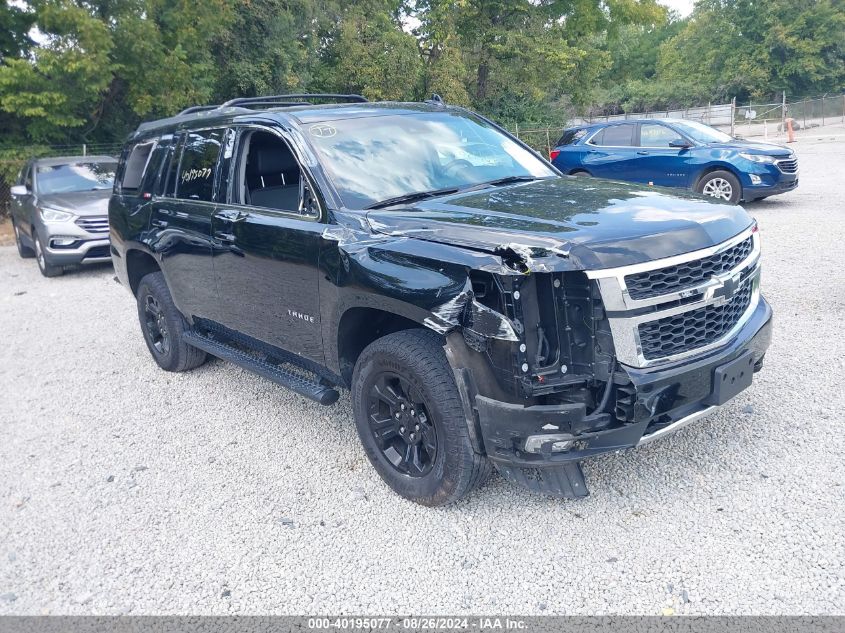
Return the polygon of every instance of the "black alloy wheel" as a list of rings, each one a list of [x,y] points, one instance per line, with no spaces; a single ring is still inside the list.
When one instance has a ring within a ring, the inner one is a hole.
[[[159,354],[166,356],[170,354],[171,344],[171,336],[163,311],[156,297],[148,294],[145,299],[144,311],[145,317],[145,325],[149,339],[152,345]]]
[[[481,484],[490,473],[491,463],[471,440],[468,422],[452,370],[445,354],[443,338],[430,330],[412,329],[389,334],[370,343],[359,355],[352,375],[351,394],[355,424],[367,457],[381,478],[402,497],[427,506],[438,506],[458,501]]]
[[[378,375],[369,392],[368,400],[370,429],[376,442],[385,458],[398,472],[413,477],[423,477],[431,471],[437,456],[437,433],[420,394],[413,388],[407,379],[394,372],[385,372]]]
[[[144,276],[139,283],[136,292],[138,316],[144,339],[156,363],[166,371],[180,372],[195,368],[204,363],[207,357],[205,352],[186,343],[183,339],[183,334],[191,328],[174,303],[163,274],[159,271]]]

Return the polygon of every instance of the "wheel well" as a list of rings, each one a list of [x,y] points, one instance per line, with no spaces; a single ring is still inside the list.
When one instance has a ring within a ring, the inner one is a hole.
[[[344,313],[338,326],[338,356],[340,372],[347,385],[351,385],[352,375],[355,364],[362,351],[371,343],[384,336],[398,331],[419,328],[419,324],[412,320],[392,313],[372,308],[351,308]]]
[[[146,275],[150,273],[160,271],[160,267],[157,261],[149,254],[139,250],[134,249],[127,252],[126,257],[127,275],[132,293],[135,295],[141,279]]]
[[[739,174],[732,168],[726,165],[713,165],[706,168],[699,174],[692,188],[697,189],[703,179],[710,174],[717,171],[725,171],[730,173],[737,179],[742,189],[742,181]]]

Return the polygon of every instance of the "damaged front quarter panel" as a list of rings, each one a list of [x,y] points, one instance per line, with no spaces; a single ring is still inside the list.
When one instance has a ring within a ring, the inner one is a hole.
[[[521,324],[479,300],[471,279],[472,274],[484,274],[486,278],[519,278],[547,268],[546,258],[560,260],[562,252],[555,254],[538,246],[504,242],[496,252],[473,248],[469,245],[439,242],[429,233],[412,229],[406,231],[394,230],[388,233],[370,231],[360,216],[325,228],[323,238],[337,244],[338,268],[337,286],[343,296],[339,302],[341,309],[349,309],[351,302],[369,306],[372,301],[418,322],[443,336],[458,328],[477,337],[513,342],[520,341]],[[368,288],[372,293],[361,292]]]
[[[424,324],[434,331],[444,335],[459,327],[477,336],[515,342],[520,340],[517,332],[522,330],[521,325],[502,314],[478,302],[474,295],[471,282],[468,278],[464,289],[461,293],[432,310],[432,315],[424,320]]]

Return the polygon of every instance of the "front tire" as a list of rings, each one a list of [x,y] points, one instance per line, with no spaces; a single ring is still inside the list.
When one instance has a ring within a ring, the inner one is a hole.
[[[388,335],[372,343],[361,353],[354,370],[352,382],[352,400],[356,427],[368,458],[383,480],[399,495],[426,506],[439,506],[457,501],[481,484],[490,473],[490,462],[473,449],[461,400],[452,372],[442,348],[442,339],[428,330],[407,330]]]
[[[699,181],[696,191],[706,196],[712,197],[733,204],[738,204],[742,196],[742,188],[738,179],[730,172],[723,170],[719,170],[707,174]]]
[[[33,235],[35,247],[35,255],[38,266],[41,273],[44,277],[51,278],[63,275],[64,271],[63,267],[51,264],[43,242],[37,231],[33,230]]]
[[[17,248],[19,256],[24,259],[33,258],[35,255],[33,249],[23,244],[23,240],[17,223],[12,220],[12,224]]]
[[[184,343],[181,335],[189,329],[189,325],[174,304],[165,279],[161,271],[145,275],[139,283],[136,295],[139,319],[143,335],[151,354],[158,365],[166,371],[179,372],[198,367],[206,361],[207,355],[204,351]]]

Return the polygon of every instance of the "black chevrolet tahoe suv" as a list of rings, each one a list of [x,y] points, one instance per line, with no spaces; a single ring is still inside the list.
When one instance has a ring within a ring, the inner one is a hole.
[[[494,467],[507,479],[543,493],[572,498],[588,494],[579,462],[593,455],[629,448],[654,440],[712,412],[751,384],[771,340],[771,309],[760,293],[760,241],[756,223],[741,208],[644,186],[564,176],[524,144],[487,119],[436,98],[424,103],[371,103],[355,95],[281,95],[191,108],[172,118],[142,124],[129,139],[120,159],[109,215],[112,256],[118,278],[136,296],[141,329],[153,358],[166,371],[184,371],[202,364],[208,354],[231,361],[327,406],[337,401],[340,387],[350,389],[356,427],[368,458],[385,483],[402,496],[430,506],[456,501],[481,483]]]

